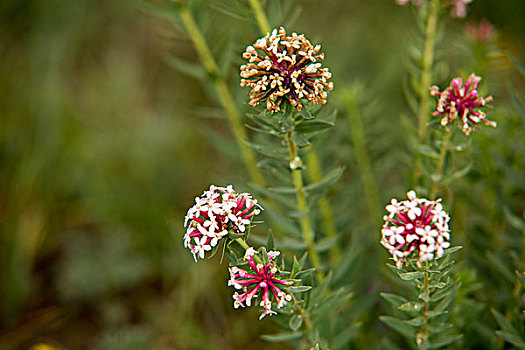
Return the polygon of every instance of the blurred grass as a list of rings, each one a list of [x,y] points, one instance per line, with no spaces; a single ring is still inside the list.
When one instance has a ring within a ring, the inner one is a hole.
[[[0,5],[0,349],[28,348],[38,342],[69,349],[109,349],[126,348],[205,349],[284,348],[258,341],[258,335],[279,329],[271,321],[257,322],[254,310],[233,312],[230,292],[225,284],[228,272],[214,259],[196,265],[182,246],[182,218],[193,199],[212,183],[245,186],[241,164],[214,147],[206,128],[230,138],[227,122],[215,108],[210,94],[199,82],[168,67],[164,58],[170,53],[196,62],[194,51],[182,32],[174,30],[170,21],[149,14],[139,1],[65,0],[3,0]],[[322,42],[337,87],[365,80],[367,93],[380,102],[384,112],[378,122],[384,126],[396,121],[404,103],[401,88],[405,73],[407,23],[411,22],[410,10],[395,5],[394,1],[306,1],[299,2],[304,9],[293,30],[306,32],[313,42]],[[524,1],[515,0],[495,2],[476,0],[472,5],[472,17],[490,19],[500,31],[500,42],[517,57],[524,57]],[[215,14],[210,23],[218,28],[230,25],[238,53],[257,36],[246,22]],[[394,185],[380,195],[385,200],[401,188],[404,172],[398,169],[399,180],[384,180],[383,184]],[[497,84],[510,76],[510,64],[489,71]],[[237,83],[236,67],[231,64],[232,87]],[[463,22],[452,22],[451,28],[461,33]],[[357,206],[348,215],[355,218],[364,207]],[[357,182],[357,172],[350,169],[346,175]],[[344,149],[339,156],[351,156],[352,149]]]

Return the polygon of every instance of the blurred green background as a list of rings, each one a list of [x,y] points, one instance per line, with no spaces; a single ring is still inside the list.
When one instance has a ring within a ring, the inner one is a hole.
[[[260,341],[258,335],[279,329],[269,318],[259,323],[256,310],[233,311],[226,270],[216,258],[195,264],[189,252],[182,247],[183,217],[196,196],[213,183],[247,189],[245,172],[231,141],[216,147],[217,135],[231,140],[230,129],[211,92],[200,81],[171,68],[166,62],[170,55],[199,63],[191,43],[178,25],[168,3],[125,0],[1,0],[0,13],[0,349],[27,349],[40,341],[64,349],[240,349],[285,348]],[[415,26],[411,8],[396,6],[394,0],[336,0],[323,1],[305,0],[293,4],[302,10],[291,28],[285,20],[288,30],[303,32],[315,43],[322,43],[336,87],[329,103],[338,104],[337,90],[363,81],[363,92],[378,112],[372,121],[384,129],[378,142],[394,146],[393,154],[377,154],[392,163],[392,176],[380,180],[381,201],[406,191],[406,159],[394,152],[405,147],[398,115],[405,110],[402,87],[406,83],[407,39]],[[523,98],[523,81],[507,56],[508,52],[522,62],[525,55],[525,0],[474,0],[468,17],[476,22],[487,17],[499,33],[485,66],[485,88],[504,104],[509,86]],[[217,9],[237,4],[233,1],[204,1],[198,16],[212,44],[227,34],[232,58],[224,68],[241,109],[248,93],[239,89],[237,71],[242,50],[260,36],[253,19],[230,17]],[[445,20],[446,39],[439,45],[452,64],[444,68],[442,84],[455,75],[456,67],[474,67],[472,42],[465,38],[465,20]],[[351,149],[344,132],[338,154],[324,159],[327,164],[348,166],[346,181],[355,184],[354,198],[362,197]],[[365,206],[357,201],[335,213],[358,219]],[[362,225],[379,240],[380,217]],[[524,188],[518,187],[502,194],[519,202]],[[523,144],[522,133],[514,131],[517,142]],[[517,179],[523,182],[523,173],[517,166]],[[507,164],[524,164],[507,158]],[[479,186],[498,186],[488,181]],[[485,171],[495,173],[497,164]],[[523,128],[517,121],[512,130]],[[500,126],[506,122],[494,116]]]

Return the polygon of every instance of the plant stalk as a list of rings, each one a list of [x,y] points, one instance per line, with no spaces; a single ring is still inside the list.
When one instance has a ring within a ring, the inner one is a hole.
[[[371,220],[374,220],[381,217],[379,199],[377,185],[372,168],[371,163],[366,146],[366,138],[358,104],[354,95],[353,94],[346,99],[348,114],[351,124],[350,132],[352,142],[354,147],[356,160],[365,195],[365,199],[368,207],[368,210]]]
[[[323,228],[326,236],[331,238],[337,236],[337,231],[335,226],[333,212],[329,202],[324,194],[319,201],[319,206]],[[259,0],[249,0],[249,3],[255,16],[257,23],[262,35],[272,31],[266,15]],[[308,173],[309,177],[312,182],[318,182],[322,180],[322,173],[318,156],[316,152],[312,151],[308,156],[306,160],[309,171]],[[341,247],[337,244],[331,248],[330,255],[330,261],[333,267],[341,258]]]
[[[422,326],[420,331],[418,332],[417,339],[417,343],[419,348],[423,349],[422,345],[426,343],[428,338],[428,322],[429,320],[427,316],[428,308],[428,302],[423,299],[422,314],[423,318],[425,318],[425,322]],[[426,261],[425,264],[424,276],[423,285],[423,293],[429,296],[429,278],[428,265],[428,261]]]
[[[329,202],[325,195],[323,195],[318,202],[322,223],[326,237],[333,238],[337,237],[337,230],[335,226],[333,211]],[[317,182],[322,180],[322,173],[319,159],[316,152],[312,151],[306,158],[309,178],[312,182]],[[339,244],[334,244],[330,250],[330,261],[332,266],[334,266],[340,261],[342,253],[341,252],[341,248]]]
[[[255,16],[257,23],[262,34],[263,36],[271,30],[268,20],[264,11],[263,11],[261,3],[257,0],[249,0],[249,3]]]
[[[442,0],[431,0],[426,23],[424,48],[422,62],[422,70],[420,82],[420,96],[418,114],[418,120],[419,124],[418,133],[420,143],[426,143],[428,133],[427,129],[429,110],[429,92],[432,76],[432,70],[434,59],[434,54],[436,38],[436,33],[439,10],[440,2]],[[423,170],[420,157],[418,157],[415,164],[414,185],[417,185],[418,180],[421,176]]]
[[[439,189],[441,179],[443,175],[443,170],[447,151],[449,150],[449,145],[451,137],[453,130],[449,130],[451,131],[446,131],[446,135],[444,137],[442,141],[441,149],[435,174],[436,178],[432,179],[432,183],[430,192],[429,197],[430,200],[434,200],[436,196]]]
[[[292,139],[293,131],[286,132],[286,140],[288,145],[290,166],[292,173],[293,181],[296,193],[297,209],[300,215],[300,219],[299,219],[304,242],[307,246],[307,248],[312,267],[316,268],[316,275],[319,281],[322,281],[323,277],[322,273],[318,269],[320,266],[320,259],[318,254],[315,249],[314,234],[310,219],[309,211],[306,200],[302,175],[301,162],[300,158],[298,157],[297,148]]]
[[[257,165],[255,156],[253,152],[243,141],[248,138],[241,121],[240,115],[230,92],[224,79],[221,77],[218,66],[204,37],[199,29],[191,12],[188,6],[181,6],[179,13],[180,17],[188,35],[192,41],[199,56],[217,92],[221,104],[225,111],[228,118],[234,134],[238,148],[241,152],[241,156],[248,171],[250,177],[253,182],[260,186],[265,186],[265,181]]]

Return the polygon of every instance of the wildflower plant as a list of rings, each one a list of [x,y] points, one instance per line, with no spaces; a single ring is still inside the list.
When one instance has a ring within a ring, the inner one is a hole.
[[[317,148],[324,134],[335,125],[337,113],[329,106],[334,85],[329,69],[323,66],[324,53],[305,36],[286,29],[283,25],[272,30],[259,1],[252,0],[248,2],[263,36],[251,43],[240,55],[243,60],[239,70],[240,85],[248,95],[245,99],[248,134],[239,130],[239,110],[231,102],[233,94],[226,87],[226,81],[218,72],[218,67],[189,10],[182,5],[181,18],[197,49],[234,132],[239,147],[246,147],[243,159],[251,177],[251,188],[262,205],[246,193],[238,194],[230,187],[212,187],[198,198],[186,217],[185,246],[191,250],[196,261],[224,241],[223,253],[230,258],[228,286],[235,288],[232,296],[234,309],[260,307],[259,319],[273,319],[284,328],[283,332],[262,337],[269,341],[286,341],[298,348],[343,348],[361,328],[353,313],[345,310],[351,306],[352,294],[344,277],[358,250],[350,250],[348,256],[342,256],[336,230],[324,230],[330,220],[330,209],[323,194],[343,175],[343,167],[335,167],[323,176],[310,177],[320,163],[315,161]],[[465,82],[460,78],[453,79],[449,87],[441,91],[433,82],[437,80],[435,51],[440,39],[440,21],[444,10],[452,9],[453,17],[465,18],[469,1],[425,0],[397,0],[398,4],[414,3],[422,30],[422,46],[412,50],[413,65],[409,106],[416,118],[415,132],[408,132],[409,145],[415,151],[412,189],[404,200],[393,199],[386,207],[380,242],[389,252],[394,263],[388,267],[412,288],[412,298],[389,293],[380,293],[396,310],[396,316],[380,316],[381,321],[404,336],[411,348],[428,349],[457,344],[461,337],[456,326],[449,322],[449,311],[461,286],[454,274],[450,255],[461,248],[450,246],[454,236],[448,224],[455,222],[443,208],[447,206],[444,188],[467,174],[470,167],[453,172],[449,154],[462,149],[452,136],[456,123],[467,137],[481,123],[492,126],[496,124],[486,119],[484,109],[492,97],[483,98],[478,90],[480,78],[472,74]],[[361,174],[371,215],[379,218],[379,194],[374,189],[374,176]],[[358,153],[365,154],[367,146],[359,116],[352,115],[352,141]],[[257,234],[250,234],[251,221],[263,208],[266,219],[276,234],[270,230],[266,239]],[[371,161],[366,157],[357,157],[361,172],[372,172]],[[344,99],[348,106],[356,107],[354,92]],[[436,97],[437,107],[433,108],[431,97]],[[329,256],[326,251],[338,253]]]

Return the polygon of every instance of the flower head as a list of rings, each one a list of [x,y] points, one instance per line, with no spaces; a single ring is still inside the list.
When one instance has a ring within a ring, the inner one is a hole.
[[[195,205],[189,209],[186,216],[184,225],[187,229],[184,239],[184,245],[191,250],[196,262],[198,257],[204,260],[205,252],[210,250],[217,245],[220,239],[226,236],[229,232],[238,233],[244,233],[252,218],[260,213],[260,207],[254,199],[247,193],[237,194],[230,185],[226,187],[220,187],[212,185],[209,190],[204,192],[200,197],[195,198]]]
[[[229,268],[230,276],[228,286],[232,286],[237,289],[242,290],[242,293],[235,292],[233,296],[234,302],[234,308],[249,306],[252,304],[252,299],[256,298],[259,305],[263,307],[263,311],[259,319],[267,315],[277,314],[271,309],[274,302],[278,310],[286,305],[292,298],[291,294],[286,292],[286,286],[292,285],[292,282],[279,279],[279,271],[276,264],[275,259],[281,252],[276,251],[264,252],[261,254],[266,254],[268,259],[266,264],[256,262],[254,258],[259,253],[250,247],[245,253],[244,260],[248,262],[248,268],[245,270],[235,266]]]
[[[471,0],[446,0],[442,1],[445,2],[450,6],[452,10],[451,12],[454,17],[461,18],[465,18],[467,11],[467,4],[473,1]],[[416,6],[421,8],[427,0],[396,0],[397,5],[404,5],[411,2]]]
[[[466,32],[469,38],[476,41],[481,44],[486,44],[493,40],[496,37],[497,33],[494,27],[491,22],[486,19],[482,19],[478,24],[472,21],[467,22],[466,27]]]
[[[467,4],[473,1],[471,0],[453,0],[449,3],[452,8],[452,15],[458,18],[465,18],[467,13]]]
[[[418,264],[430,260],[442,257],[445,249],[449,247],[450,232],[448,226],[449,216],[443,209],[439,199],[435,201],[431,201],[423,198],[418,198],[413,190],[407,193],[408,200],[399,202],[394,198],[386,208],[389,214],[384,217],[385,223],[382,229],[382,235],[381,244],[387,248],[397,263],[398,267],[402,266],[404,259],[410,256],[414,253],[418,258]]]
[[[481,79],[472,73],[463,86],[463,79],[459,77],[452,80],[450,86],[440,93],[439,87],[435,86],[431,87],[431,95],[439,98],[437,109],[433,114],[435,116],[442,116],[441,125],[445,126],[454,122],[459,115],[462,125],[462,131],[468,136],[473,128],[481,122],[496,128],[496,123],[485,118],[485,113],[478,109],[492,100],[492,96],[484,97],[480,96],[477,88]]]
[[[256,106],[261,102],[266,101],[266,107],[271,113],[279,111],[283,100],[287,100],[300,111],[303,107],[301,99],[306,99],[314,105],[326,103],[327,91],[333,90],[333,83],[326,80],[332,78],[328,68],[321,68],[321,62],[324,58],[324,54],[320,52],[321,45],[314,46],[302,35],[294,33],[287,37],[286,30],[282,27],[273,31],[257,41],[253,46],[248,46],[242,57],[248,60],[247,64],[241,66],[241,87],[247,86],[251,88],[249,105]]]

